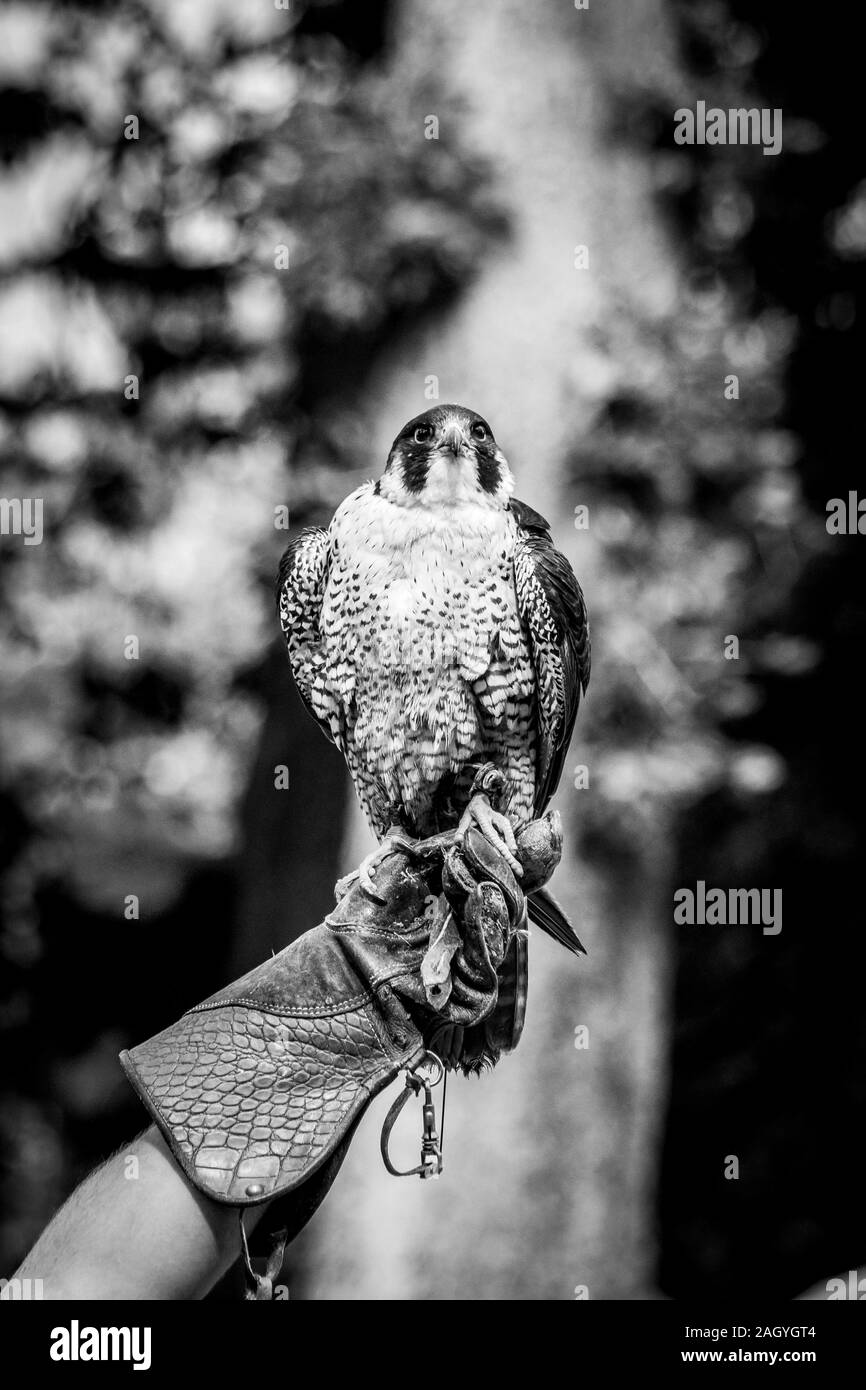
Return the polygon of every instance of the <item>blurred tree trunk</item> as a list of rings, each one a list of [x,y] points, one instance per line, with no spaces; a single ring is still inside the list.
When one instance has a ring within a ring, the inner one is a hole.
[[[237,915],[238,929],[234,934],[230,978],[236,978],[322,920],[334,904],[333,885],[339,875],[340,847],[349,783],[342,755],[325,739],[303,707],[292,680],[282,641],[269,656],[264,677],[270,700],[247,793],[242,808],[243,846],[240,862],[240,889]],[[289,787],[277,786],[277,768],[288,768]]]
[[[554,887],[590,948],[588,961],[576,962],[536,931],[531,937],[529,1019],[519,1051],[481,1080],[451,1080],[445,1129],[445,1175],[440,1183],[399,1182],[385,1175],[378,1153],[378,1129],[390,1097],[380,1098],[363,1124],[335,1189],[291,1257],[293,1296],[321,1299],[571,1299],[582,1285],[590,1298],[647,1296],[654,1271],[653,1190],[666,1087],[669,945],[657,906],[668,874],[664,826],[637,858],[602,877],[576,850],[583,797],[567,771],[557,800],[566,820],[568,848]],[[425,377],[438,376],[440,399],[464,401],[489,417],[517,475],[519,494],[549,516],[592,601],[603,574],[589,533],[575,533],[571,516],[580,496],[564,495],[562,482],[571,433],[591,409],[591,384],[599,370],[591,335],[621,276],[636,285],[667,273],[646,170],[636,158],[601,149],[598,124],[604,104],[594,70],[600,45],[614,62],[621,34],[629,34],[629,53],[642,51],[636,28],[661,22],[653,6],[630,5],[614,20],[562,6],[527,7],[516,3],[438,4],[434,13],[417,1],[402,7],[390,62],[394,81],[432,62],[454,83],[454,108],[437,111],[441,128],[458,118],[478,151],[494,160],[513,227],[511,243],[495,252],[454,312],[403,337],[376,365],[368,397],[375,457],[383,459],[395,426],[424,407]],[[587,762],[593,703],[605,701],[604,632],[596,635],[596,672],[568,765]],[[346,840],[346,864],[355,862],[369,841],[357,817]],[[404,1157],[417,1146],[416,1120],[404,1119]],[[574,269],[574,247],[590,247],[590,272]],[[575,1028],[588,1026],[589,1049],[575,1049]],[[428,111],[418,108],[418,133]]]

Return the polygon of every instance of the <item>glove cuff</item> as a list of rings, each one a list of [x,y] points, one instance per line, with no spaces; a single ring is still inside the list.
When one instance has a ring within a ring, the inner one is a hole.
[[[345,1151],[352,1131],[371,1100],[405,1068],[425,1054],[422,1036],[384,977],[366,984],[347,958],[336,935],[321,924],[226,989],[184,1014],[175,1024],[119,1057],[127,1077],[160,1129],[185,1174],[209,1199],[240,1206],[255,1205],[299,1189]],[[312,1209],[318,1204],[340,1165],[337,1160]]]

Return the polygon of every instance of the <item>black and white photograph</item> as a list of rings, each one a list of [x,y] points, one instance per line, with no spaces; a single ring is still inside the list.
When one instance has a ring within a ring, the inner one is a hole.
[[[807,1363],[829,1374],[852,1316],[818,1304],[866,1301],[862,1134],[866,1098],[864,718],[866,491],[862,464],[866,191],[857,10],[738,0],[10,0],[0,12],[0,1300],[21,1355],[50,1376],[113,1360],[161,1376],[181,1365],[184,1314],[134,1306],[205,1301],[215,1368],[244,1302],[288,1303],[262,1320],[267,1337],[298,1332],[297,1302],[571,1302],[574,1339],[602,1337],[610,1371],[712,1362]]]

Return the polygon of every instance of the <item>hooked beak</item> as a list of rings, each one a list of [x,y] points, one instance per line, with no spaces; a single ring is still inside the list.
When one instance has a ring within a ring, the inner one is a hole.
[[[462,429],[457,425],[450,425],[444,434],[443,441],[443,447],[449,450],[456,456],[461,452],[466,441]]]

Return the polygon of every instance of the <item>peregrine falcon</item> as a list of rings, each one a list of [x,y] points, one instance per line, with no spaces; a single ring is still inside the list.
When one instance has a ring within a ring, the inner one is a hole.
[[[558,786],[580,699],[590,679],[590,633],[582,591],[567,560],[554,547],[548,522],[514,496],[512,472],[486,421],[472,410],[446,403],[408,421],[393,443],[382,477],[358,487],[338,508],[327,531],[313,526],[300,532],[282,556],[277,583],[279,615],[297,688],[309,712],[345,756],[361,805],[385,852],[392,836],[428,837],[448,829],[461,834],[471,819],[493,840],[519,874],[513,829],[542,814]],[[582,949],[568,922],[544,889],[529,899],[529,917],[572,950]],[[493,764],[500,771],[507,816],[473,785],[480,766]],[[371,886],[374,854],[361,877]]]

